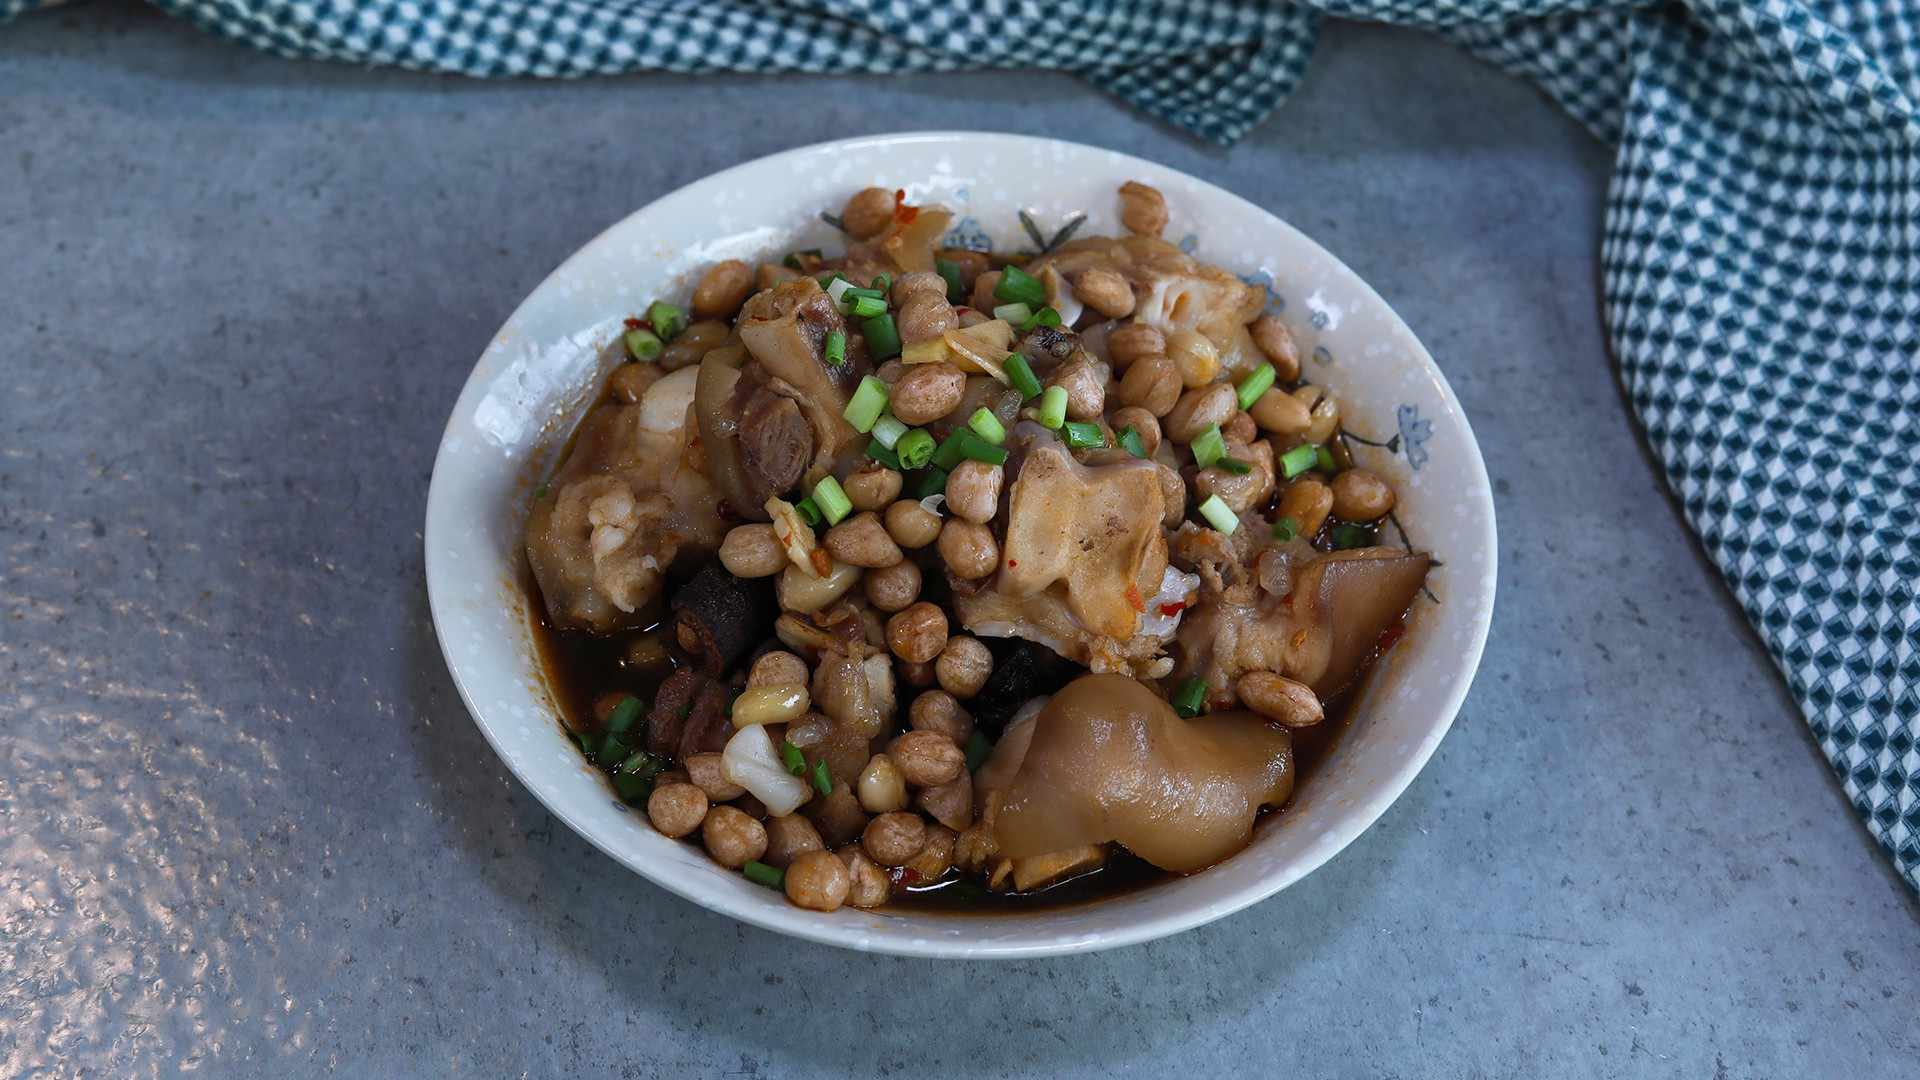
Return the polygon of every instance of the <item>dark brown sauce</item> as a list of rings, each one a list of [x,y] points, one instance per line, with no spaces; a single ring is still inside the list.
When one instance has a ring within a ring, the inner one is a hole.
[[[594,701],[607,693],[632,694],[649,703],[660,683],[681,661],[676,648],[669,648],[669,663],[642,667],[629,663],[627,652],[632,641],[660,630],[660,624],[611,636],[561,630],[548,621],[544,599],[523,560],[521,579],[528,599],[529,629],[549,691],[570,733],[595,730]],[[898,889],[884,909],[951,915],[990,915],[1049,912],[1117,899],[1183,876],[1165,871],[1118,847],[1102,868],[1044,889],[1026,893],[996,893],[970,878],[951,877],[930,886]],[[1326,704],[1326,718],[1321,724],[1292,732],[1296,774],[1295,791],[1308,782],[1347,731],[1361,693],[1347,689]],[[1353,682],[1359,688],[1391,642],[1364,663]],[[1271,815],[1285,813],[1287,805],[1262,811],[1256,825]],[[572,439],[556,460],[564,461]],[[665,594],[679,583],[669,581]]]

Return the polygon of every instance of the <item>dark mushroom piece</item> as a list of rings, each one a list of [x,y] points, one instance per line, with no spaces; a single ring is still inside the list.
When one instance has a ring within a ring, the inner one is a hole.
[[[778,612],[771,578],[747,580],[734,577],[718,564],[709,562],[671,597],[676,641],[703,673],[717,677],[728,671],[769,635]]]

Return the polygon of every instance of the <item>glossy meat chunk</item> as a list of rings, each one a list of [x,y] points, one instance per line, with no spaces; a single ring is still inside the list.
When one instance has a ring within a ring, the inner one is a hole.
[[[590,411],[567,458],[549,484],[549,496],[536,500],[528,520],[525,551],[554,626],[604,633],[642,625],[651,617],[665,572],[681,557],[715,551],[724,533],[711,483],[689,459],[688,409],[696,373],[688,368],[655,381],[638,404],[602,403]]]
[[[1151,689],[1132,679],[1114,675],[1091,675],[1075,680],[1048,701],[1035,718],[1013,777],[998,790],[992,833],[1001,853],[1015,860],[1114,841],[1158,867],[1183,873],[1204,868],[1240,850],[1249,842],[1254,818],[1260,807],[1281,805],[1292,792],[1294,773],[1289,733],[1249,713],[1226,713],[1184,721]]]

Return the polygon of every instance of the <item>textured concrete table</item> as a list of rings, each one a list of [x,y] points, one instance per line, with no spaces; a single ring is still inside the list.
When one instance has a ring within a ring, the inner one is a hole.
[[[265,58],[137,9],[84,6],[0,28],[0,807],[0,1076],[626,1076],[1890,1076],[1920,1069],[1917,911],[1851,816],[1760,649],[1684,530],[1624,412],[1601,340],[1594,281],[1608,154],[1530,91],[1414,34],[1332,27],[1297,100],[1231,153],[1193,144],[1061,77],[996,74],[891,80],[639,78],[559,85],[483,84]],[[1387,818],[1333,863],[1275,899],[1198,932],[1105,955],[1000,965],[896,961],[805,945],[737,925],[652,888],[560,827],[502,770],[452,693],[425,610],[419,531],[432,453],[454,395],[493,328],[557,261],[603,226],[665,190],[752,156],[839,134],[916,127],[985,127],[1069,137],[1132,150],[1221,182],[1304,227],[1380,288],[1439,355],[1475,424],[1496,482],[1502,538],[1499,615],[1474,692],[1440,753]]]

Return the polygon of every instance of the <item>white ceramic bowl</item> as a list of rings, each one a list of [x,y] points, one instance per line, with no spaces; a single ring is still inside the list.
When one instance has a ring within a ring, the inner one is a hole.
[[[1466,418],[1437,365],[1389,306],[1341,262],[1284,222],[1218,187],[1135,157],[1059,141],[991,134],[927,133],[853,139],[801,148],[735,167],[667,195],[600,234],[549,276],[506,322],[482,355],[453,410],[438,452],[427,507],[425,559],[432,614],[446,660],[473,718],[512,771],[556,816],[611,856],[668,890],[714,910],[781,933],[862,950],[919,956],[1024,957],[1106,948],[1162,937],[1227,915],[1285,888],[1332,857],[1381,816],[1428,760],[1460,707],[1480,657],[1493,606],[1497,542],[1488,476]],[[1375,670],[1350,730],[1284,814],[1268,816],[1250,849],[1205,872],[1109,900],[1052,912],[999,916],[953,916],[904,912],[807,912],[650,829],[641,813],[621,804],[563,734],[533,652],[519,581],[522,519],[531,488],[553,460],[603,370],[603,352],[629,317],[657,297],[684,297],[702,267],[730,256],[754,262],[799,247],[838,248],[839,236],[817,216],[867,185],[903,186],[914,203],[941,203],[956,211],[958,239],[1001,249],[1030,247],[1015,214],[1024,207],[1046,231],[1084,210],[1087,234],[1118,232],[1116,187],[1131,178],[1163,190],[1172,214],[1165,235],[1207,260],[1272,285],[1274,306],[1302,342],[1307,377],[1336,391],[1350,429],[1394,446],[1358,449],[1365,465],[1390,477],[1412,540],[1440,560],[1404,639]]]

